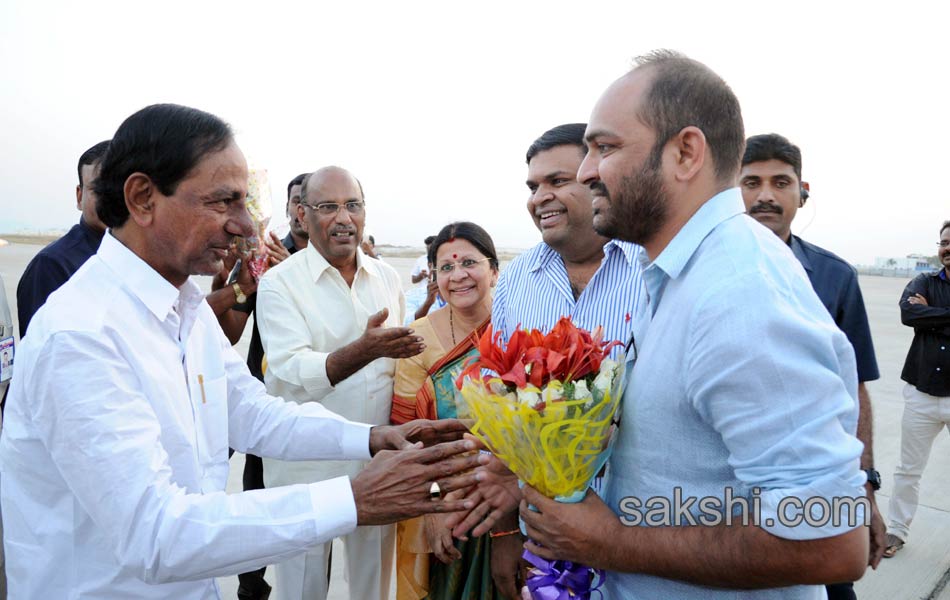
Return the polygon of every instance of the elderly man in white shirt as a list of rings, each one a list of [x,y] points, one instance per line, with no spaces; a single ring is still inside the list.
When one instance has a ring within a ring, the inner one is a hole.
[[[381,524],[428,512],[460,509],[464,503],[440,500],[441,493],[474,483],[473,475],[451,476],[480,462],[477,457],[447,458],[474,446],[462,440],[422,449],[409,441],[436,441],[457,436],[460,428],[419,421],[405,428],[375,427],[349,421],[314,403],[300,405],[269,396],[227,341],[191,274],[212,274],[220,270],[232,237],[249,235],[253,229],[245,205],[248,171],[228,125],[213,115],[177,105],[153,105],[124,121],[103,161],[97,189],[99,215],[110,228],[98,252],[37,312],[18,354],[0,445],[1,493],[10,598],[207,599],[221,597],[213,577],[242,572],[281,560],[366,524]],[[229,445],[239,451],[288,459],[374,459],[354,478],[341,477],[318,483],[225,495]]]
[[[304,404],[318,403],[348,419],[374,424],[389,423],[395,359],[415,355],[423,350],[422,339],[401,326],[406,308],[397,272],[385,263],[369,259],[359,247],[365,223],[365,201],[360,183],[349,172],[338,167],[326,167],[311,174],[303,183],[298,216],[309,236],[308,247],[267,272],[259,285],[257,315],[267,362],[265,382],[270,393]],[[347,579],[351,598],[362,600],[388,599],[394,552],[393,526],[360,527],[344,537]],[[323,600],[328,592],[327,568],[331,546],[330,541],[275,566],[277,597],[282,600]],[[308,483],[359,474],[363,463],[338,461],[292,462],[265,459],[265,486]]]

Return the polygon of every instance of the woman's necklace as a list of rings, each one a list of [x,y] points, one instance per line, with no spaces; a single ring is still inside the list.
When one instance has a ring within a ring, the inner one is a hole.
[[[454,331],[454,326],[453,313],[451,305],[449,307],[450,313],[449,311],[450,327],[451,336],[453,347],[457,344]]]

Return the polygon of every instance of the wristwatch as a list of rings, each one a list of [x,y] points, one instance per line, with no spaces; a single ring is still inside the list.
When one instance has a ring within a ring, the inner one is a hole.
[[[881,486],[881,476],[879,472],[873,468],[863,469],[867,475],[867,480],[873,490],[876,491],[880,490]]]
[[[235,282],[232,286],[236,297],[236,302],[242,304],[247,302],[247,297],[244,293],[239,284]]]

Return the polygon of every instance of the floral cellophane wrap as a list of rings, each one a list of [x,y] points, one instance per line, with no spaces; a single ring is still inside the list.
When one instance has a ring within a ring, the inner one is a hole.
[[[267,170],[263,169],[249,168],[248,191],[246,199],[246,205],[255,229],[254,236],[238,243],[240,249],[248,253],[248,266],[255,279],[259,280],[268,267],[268,256],[266,246],[264,242],[268,225],[272,215],[272,197]]]
[[[609,350],[618,343],[601,341],[600,327],[592,333],[576,328],[569,318],[562,318],[549,334],[543,335],[538,331],[515,331],[506,347],[501,349],[500,333],[488,329],[479,342],[480,357],[459,376],[462,416],[476,420],[471,430],[513,473],[545,495],[566,502],[579,501],[605,463],[618,414],[624,361],[608,359]]]
[[[590,332],[580,330],[566,316],[545,336],[537,330],[515,330],[505,348],[500,342],[500,333],[489,328],[480,339],[479,356],[458,377],[461,395],[459,417],[476,419],[471,431],[520,479],[550,498],[569,503],[581,501],[608,458],[618,420],[624,362],[608,359],[610,350],[620,342],[602,342],[602,328]],[[606,577],[605,571],[562,560],[547,561],[525,549],[523,558],[533,565],[525,584],[535,600],[587,599],[602,586]]]

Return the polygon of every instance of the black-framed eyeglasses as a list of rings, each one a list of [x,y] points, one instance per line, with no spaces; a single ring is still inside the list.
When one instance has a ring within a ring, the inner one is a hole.
[[[942,240],[938,242],[937,241],[937,245],[944,248],[950,246],[950,240]]]
[[[315,204],[309,204],[301,201],[301,204],[315,210],[322,216],[333,216],[337,214],[341,208],[345,208],[350,215],[360,215],[364,210],[365,206],[365,202],[359,201],[349,201],[343,204],[331,202],[327,202]]]

